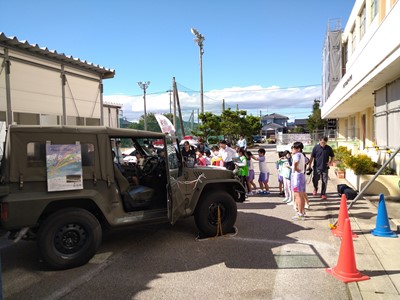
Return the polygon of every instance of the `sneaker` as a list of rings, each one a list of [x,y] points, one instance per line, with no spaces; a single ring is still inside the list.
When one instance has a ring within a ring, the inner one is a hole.
[[[287,202],[287,205],[292,205],[295,203],[293,202],[295,201],[291,200]]]
[[[292,217],[292,220],[298,221],[296,220],[302,220],[304,221],[306,219],[304,215],[299,213],[296,214],[296,215]]]
[[[262,194],[267,195],[271,194],[270,193],[269,191],[263,191]]]
[[[309,209],[309,207],[310,205],[306,203],[304,207],[305,209]]]
[[[327,199],[327,196],[325,195],[321,195],[321,199]]]
[[[312,196],[316,196],[317,194],[317,189],[314,189],[312,194],[314,195]]]
[[[289,198],[285,198],[281,201],[287,203],[291,200]]]
[[[257,190],[257,194],[262,194],[262,190]]]

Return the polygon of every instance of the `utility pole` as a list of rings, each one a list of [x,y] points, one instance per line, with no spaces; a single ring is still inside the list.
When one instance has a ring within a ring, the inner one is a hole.
[[[146,102],[146,91],[149,85],[150,85],[150,81],[146,81],[148,82],[138,82],[138,84],[143,91],[144,92],[143,96],[144,104],[144,130],[148,131],[147,130],[147,119]]]

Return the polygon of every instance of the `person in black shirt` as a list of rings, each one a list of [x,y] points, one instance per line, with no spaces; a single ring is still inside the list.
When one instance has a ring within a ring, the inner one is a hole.
[[[184,146],[182,150],[182,157],[185,164],[189,167],[193,167],[195,163],[196,159],[196,154],[195,150],[191,147],[188,141],[184,141]]]
[[[319,144],[315,145],[312,151],[310,160],[308,165],[311,167],[314,161],[313,170],[313,184],[314,188],[313,195],[316,196],[318,189],[318,183],[320,179],[322,180],[321,193],[321,198],[326,200],[326,191],[328,179],[328,173],[329,167],[332,163],[334,158],[334,154],[332,148],[327,144],[328,138],[326,137],[322,137],[319,142]]]

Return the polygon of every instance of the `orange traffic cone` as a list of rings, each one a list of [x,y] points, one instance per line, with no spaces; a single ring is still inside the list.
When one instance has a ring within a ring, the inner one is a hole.
[[[343,235],[343,228],[345,219],[349,218],[348,213],[347,204],[347,200],[345,194],[342,194],[341,199],[340,207],[339,211],[338,220],[336,228],[332,229],[332,234],[337,237],[342,237]],[[359,237],[351,231],[352,238],[353,237]]]
[[[338,279],[345,283],[349,282],[360,281],[370,279],[368,276],[362,274],[357,270],[356,265],[352,235],[350,221],[347,217],[344,221],[344,229],[343,236],[341,242],[339,255],[338,260],[336,267],[332,268],[327,268],[326,271],[334,276]]]

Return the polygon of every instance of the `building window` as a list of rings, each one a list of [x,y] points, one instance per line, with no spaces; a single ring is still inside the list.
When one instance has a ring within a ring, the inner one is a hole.
[[[346,73],[346,65],[348,61],[348,43],[347,41],[343,44],[342,51],[342,78]]]
[[[350,117],[349,124],[349,129],[348,136],[349,140],[353,141],[355,140],[357,135],[356,128],[356,121],[355,117]]]
[[[361,40],[364,35],[366,30],[366,9],[365,4],[362,9],[359,18],[360,16],[360,38]]]
[[[375,106],[374,113],[376,144],[381,147],[397,148],[400,143],[400,136],[398,132],[400,116],[400,77],[398,79],[375,92]]]
[[[376,16],[378,12],[378,0],[371,0],[371,22],[373,21]]]
[[[355,51],[356,46],[357,42],[357,37],[355,27],[354,27],[351,33],[352,35],[352,53],[356,52]]]

